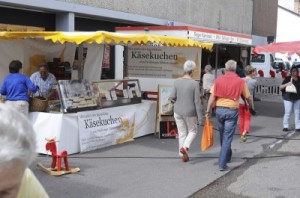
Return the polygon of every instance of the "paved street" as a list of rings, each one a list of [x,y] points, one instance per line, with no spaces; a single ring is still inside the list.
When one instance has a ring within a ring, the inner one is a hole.
[[[219,143],[218,131],[215,129],[215,142],[214,147],[205,152],[200,152],[200,132],[190,148],[190,156],[191,160],[187,163],[182,163],[178,155],[177,140],[173,139],[158,139],[152,135],[136,139],[135,141],[87,153],[71,155],[69,160],[71,167],[79,167],[82,172],[74,174],[57,177],[47,175],[34,166],[39,162],[46,166],[50,166],[51,158],[43,155],[39,156],[31,167],[51,197],[63,198],[86,197],[103,197],[107,198],[126,197],[131,198],[140,197],[163,198],[176,197],[180,198],[191,197],[296,197],[300,191],[296,186],[299,182],[297,176],[300,172],[297,152],[300,136],[292,131],[282,132],[283,105],[279,96],[274,97],[265,97],[259,102],[255,103],[258,114],[253,120],[250,135],[246,144],[240,141],[239,135],[234,135],[232,161],[229,165],[231,170],[223,172],[218,171],[217,159],[220,148]],[[211,120],[215,123],[215,117]],[[288,141],[284,139],[293,139]]]
[[[227,198],[260,197],[268,198],[279,197],[287,197],[285,198],[299,197],[300,190],[298,186],[300,182],[299,173],[300,175],[299,150],[299,143],[300,137],[297,133],[291,132],[282,143],[277,145],[273,148],[267,150],[261,154],[247,160],[247,162],[236,168],[224,176],[220,178],[191,196],[192,198],[213,197]]]

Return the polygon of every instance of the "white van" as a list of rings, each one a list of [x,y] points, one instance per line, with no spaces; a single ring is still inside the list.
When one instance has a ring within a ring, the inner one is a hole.
[[[256,55],[252,54],[251,57],[251,66],[252,66],[257,69],[257,71],[261,70],[263,73],[265,78],[266,77],[271,77],[270,75],[270,71],[273,71],[276,77],[276,69],[278,68],[274,68],[274,55],[269,53],[261,53]]]

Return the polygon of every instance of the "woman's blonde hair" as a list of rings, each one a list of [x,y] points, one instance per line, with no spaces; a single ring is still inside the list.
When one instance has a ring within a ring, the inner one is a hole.
[[[256,69],[250,65],[248,65],[244,68],[245,74],[245,75],[249,75],[253,73],[253,71],[254,73]]]

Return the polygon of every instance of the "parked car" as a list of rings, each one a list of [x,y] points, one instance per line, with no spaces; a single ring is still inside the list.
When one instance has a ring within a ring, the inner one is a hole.
[[[293,65],[297,65],[296,66],[300,65],[300,62],[293,62]]]
[[[291,67],[289,62],[288,61],[284,61],[280,59],[275,59],[273,66],[274,69],[276,69],[276,72],[283,70],[284,70],[288,72],[289,72],[289,71]]]

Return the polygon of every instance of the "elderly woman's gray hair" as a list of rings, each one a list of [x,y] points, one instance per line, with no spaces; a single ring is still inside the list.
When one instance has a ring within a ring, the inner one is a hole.
[[[189,74],[193,71],[195,70],[196,66],[195,62],[190,60],[187,60],[184,64],[183,68],[184,70],[184,74]]]
[[[225,64],[225,68],[227,71],[231,71],[235,72],[236,71],[237,63],[236,61],[232,60],[228,60]]]
[[[210,65],[206,65],[204,69],[206,72],[211,72],[212,70],[212,66]]]
[[[35,134],[31,125],[27,117],[22,114],[11,107],[7,105],[0,103],[0,145],[1,145],[0,152],[0,165],[4,165],[9,163],[14,160],[18,160],[24,163],[25,166],[28,166],[33,160],[35,156],[35,151],[36,145],[35,138]]]

